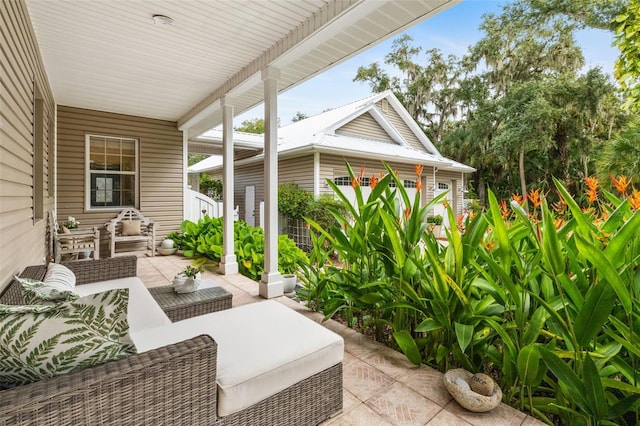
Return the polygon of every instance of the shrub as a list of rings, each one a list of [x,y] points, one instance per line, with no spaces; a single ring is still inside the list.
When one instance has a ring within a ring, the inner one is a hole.
[[[222,180],[212,179],[207,173],[203,173],[200,178],[200,192],[210,197],[215,200],[220,200],[222,197]]]
[[[443,221],[443,217],[440,215],[435,215],[433,216],[427,216],[426,221],[427,223],[435,225],[442,225]]]
[[[300,188],[297,184],[291,183],[280,184],[278,188],[278,211],[284,215],[293,219],[300,219],[307,215],[308,215],[311,203],[313,202],[313,198],[312,194],[305,190]]]
[[[168,235],[183,252],[184,256],[189,258],[202,257],[217,261],[221,260],[222,248],[223,219],[206,216],[196,223],[186,220],[181,225],[181,233],[174,232]],[[234,252],[236,256],[240,273],[254,280],[259,279],[264,269],[264,236],[261,228],[248,225],[242,221],[235,221],[234,226]],[[292,273],[297,272],[298,268],[308,262],[306,254],[296,246],[294,242],[286,236],[280,235],[278,239],[278,260],[280,273]]]
[[[312,201],[308,212],[307,217],[315,222],[324,229],[331,229],[332,226],[339,226],[339,223],[332,213],[332,211],[338,212],[341,217],[347,214],[347,209],[343,201],[337,199],[331,195],[325,194]]]

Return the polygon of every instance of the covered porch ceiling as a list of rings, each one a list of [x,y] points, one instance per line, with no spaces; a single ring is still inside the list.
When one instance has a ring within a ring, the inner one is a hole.
[[[280,70],[279,91],[284,91],[460,1],[456,0],[213,0],[120,0],[98,1],[66,0],[25,0],[57,104],[173,121],[193,139],[222,121],[220,99],[228,95],[233,101],[236,116],[264,101],[261,70],[271,66]],[[157,14],[174,19],[169,25],[154,24],[152,17]]]

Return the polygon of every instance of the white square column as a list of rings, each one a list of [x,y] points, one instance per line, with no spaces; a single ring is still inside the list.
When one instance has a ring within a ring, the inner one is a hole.
[[[219,272],[224,275],[234,274],[238,272],[238,265],[234,250],[234,159],[233,136],[233,124],[234,108],[232,99],[226,96],[221,99],[221,103],[223,112],[223,217],[223,250],[219,267]]]
[[[264,269],[259,286],[259,295],[265,298],[277,297],[283,295],[283,287],[282,278],[278,270],[278,163],[277,140],[277,102],[279,70],[272,68],[267,68],[262,71],[262,78],[264,86],[265,123],[264,160],[264,180],[265,184],[264,195],[264,234],[265,238],[264,245]]]

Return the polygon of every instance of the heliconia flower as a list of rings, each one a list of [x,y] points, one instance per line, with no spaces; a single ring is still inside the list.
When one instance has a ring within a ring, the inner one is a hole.
[[[370,185],[371,189],[374,189],[376,186],[378,182],[378,180],[375,175],[372,175],[370,179]]]
[[[490,240],[487,240],[487,241],[483,243],[483,245],[488,252],[491,252],[495,245],[494,241]]]
[[[406,207],[404,212],[405,216],[405,219],[408,220],[411,214],[411,207]]]
[[[399,171],[398,170],[394,170],[394,173],[396,177],[399,177]]]
[[[351,179],[351,182],[350,183],[353,189],[355,190],[359,183],[359,180],[357,179]]]
[[[634,210],[639,210],[640,208],[640,191],[636,190],[634,190],[630,196],[626,198],[628,199],[630,204]]]
[[[545,197],[541,197],[540,194],[540,189],[531,189],[527,195],[527,199],[533,204],[534,208],[538,208],[542,203]]]
[[[416,164],[415,167],[415,172],[418,177],[420,177],[422,174],[424,165]]]
[[[597,191],[593,189],[589,189],[586,192],[587,197],[588,195],[588,201],[590,205],[597,200],[598,196]]]
[[[626,191],[631,182],[628,179],[625,175],[621,175],[617,180],[614,176],[610,175],[610,177],[615,187],[621,195],[626,195]]]
[[[420,178],[419,177],[416,181],[416,188],[418,192],[420,192],[422,188],[422,183]]]
[[[564,219],[560,218],[556,218],[555,220],[554,218],[554,226],[557,230],[561,228],[564,224]]]
[[[384,177],[384,173],[380,172],[379,175],[379,179],[382,179]]]
[[[589,189],[595,191],[598,189],[599,183],[597,178],[593,177],[585,177],[584,180],[586,184]]]
[[[510,212],[507,206],[507,202],[504,200],[502,200],[500,204],[500,208],[502,219],[505,220],[509,217],[510,213]]]
[[[458,215],[456,219],[456,224],[459,231],[462,232],[464,229],[464,216],[462,215]]]
[[[365,171],[365,166],[361,166],[360,173],[360,177],[364,177]]]
[[[558,214],[562,214],[566,211],[567,205],[566,201],[562,198],[557,202],[553,203],[552,202],[552,207]]]
[[[523,204],[524,200],[522,196],[518,194],[512,194],[511,199],[521,205]]]

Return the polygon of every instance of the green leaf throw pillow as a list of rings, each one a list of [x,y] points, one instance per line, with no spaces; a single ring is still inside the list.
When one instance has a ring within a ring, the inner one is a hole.
[[[77,294],[70,290],[37,280],[29,278],[21,278],[16,276],[15,279],[22,285],[22,293],[24,304],[28,305],[51,304],[67,301],[72,301],[80,298]]]
[[[85,296],[73,301],[63,302],[51,305],[0,305],[0,382],[5,384],[20,385],[79,370],[108,361],[120,359],[137,352],[129,334],[127,311],[129,294],[127,289],[115,289],[101,293]]]

